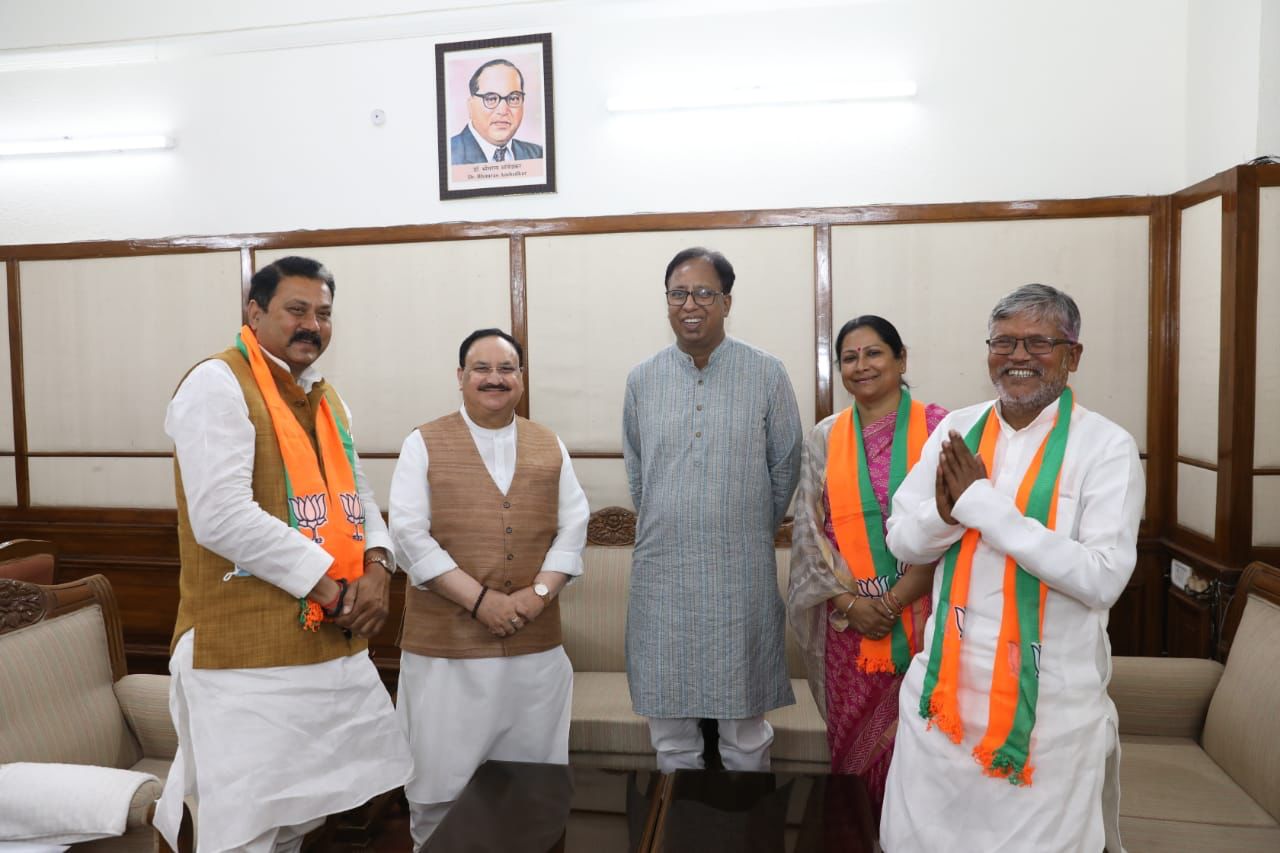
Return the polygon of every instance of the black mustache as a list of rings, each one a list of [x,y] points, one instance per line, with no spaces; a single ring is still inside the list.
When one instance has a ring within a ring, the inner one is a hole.
[[[298,330],[291,338],[289,344],[300,342],[304,342],[311,343],[318,347],[321,346],[321,339],[317,332],[303,330]]]
[[[506,391],[510,390],[509,386],[500,384],[496,385],[492,384],[486,384],[478,387],[480,391],[488,391],[492,390],[499,391]]]

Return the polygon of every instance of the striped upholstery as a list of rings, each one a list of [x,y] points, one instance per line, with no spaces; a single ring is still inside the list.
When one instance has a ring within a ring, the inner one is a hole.
[[[1116,705],[1119,717],[1120,736],[1158,736],[1197,739],[1203,727],[1208,708],[1223,671],[1222,664],[1211,660],[1117,656],[1113,658],[1113,676],[1108,691]]]
[[[170,676],[147,674],[124,675],[113,687],[121,709],[130,728],[141,746],[143,755],[150,759],[160,760],[167,766],[176,754],[178,742],[168,704]],[[163,778],[164,773],[156,774]]]
[[[654,757],[646,721],[633,712],[626,674],[625,635],[632,549],[627,547],[587,546],[583,576],[565,588],[560,597],[564,646],[575,671],[569,747],[573,762],[580,766],[637,769],[653,769]],[[778,769],[823,772],[830,766],[825,727],[806,682],[803,660],[789,628],[787,632],[787,662],[797,703],[765,715],[775,729],[772,760]],[[779,588],[785,596],[790,564],[790,550],[780,548],[777,552]]]
[[[1280,682],[1275,669],[1276,648],[1280,643],[1280,606],[1252,594],[1247,600],[1222,679],[1210,705],[1202,739],[1204,750],[1227,774],[1275,820],[1280,820],[1280,698]]]
[[[0,637],[0,721],[0,762],[32,761],[98,765],[119,768],[129,768],[142,757],[141,750],[126,726],[113,690],[105,628],[100,607],[93,605]]]

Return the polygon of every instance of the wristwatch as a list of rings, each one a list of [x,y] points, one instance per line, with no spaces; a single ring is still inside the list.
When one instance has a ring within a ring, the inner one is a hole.
[[[535,594],[545,603],[549,603],[550,598],[549,595],[550,591],[546,584],[539,582],[532,585],[532,588]]]
[[[364,559],[364,564],[367,565],[376,563],[380,565],[389,573],[394,573],[393,564],[384,556],[372,555],[366,552]]]

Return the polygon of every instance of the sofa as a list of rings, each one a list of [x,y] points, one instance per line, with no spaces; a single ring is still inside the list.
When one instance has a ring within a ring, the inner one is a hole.
[[[54,543],[42,540],[16,539],[0,543],[0,579],[15,579],[38,584],[51,585],[55,582],[56,560],[57,549]]]
[[[1119,712],[1120,744],[1121,832],[1127,853],[1194,851],[1280,851],[1280,671],[1275,662],[1280,643],[1280,569],[1256,562],[1245,570],[1226,614],[1220,649],[1227,663],[1198,659],[1115,657],[1110,692]]]
[[[0,839],[72,843],[75,851],[153,851],[162,843],[150,824],[150,816],[176,751],[177,741],[168,710],[168,676],[126,674],[121,626],[112,589],[104,577],[96,575],[70,583],[48,586],[0,578]]]
[[[635,515],[629,510],[614,507],[593,513],[584,556],[584,574],[561,593],[560,600],[564,648],[574,667],[574,686],[570,733],[570,762],[576,766],[609,769],[652,770],[656,762],[645,719],[633,713],[626,674],[625,633]],[[788,627],[786,654],[797,704],[774,710],[765,716],[776,732],[771,754],[773,769],[787,772],[828,773],[830,764],[825,727],[805,677],[803,658]],[[790,566],[789,530],[784,530],[777,540],[778,582],[784,601]]]

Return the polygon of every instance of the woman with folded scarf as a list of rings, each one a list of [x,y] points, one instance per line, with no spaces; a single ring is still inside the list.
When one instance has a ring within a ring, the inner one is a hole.
[[[844,324],[836,339],[837,360],[844,386],[854,398],[853,406],[816,424],[805,441],[800,482],[796,498],[788,604],[789,617],[805,655],[810,686],[827,723],[832,773],[862,775],[878,813],[897,729],[899,688],[911,657],[919,651],[930,604],[933,566],[901,566],[885,546],[884,529],[894,492],[918,457],[925,440],[947,412],[939,406],[914,402],[904,381],[908,354],[896,328],[881,316],[863,315]]]

